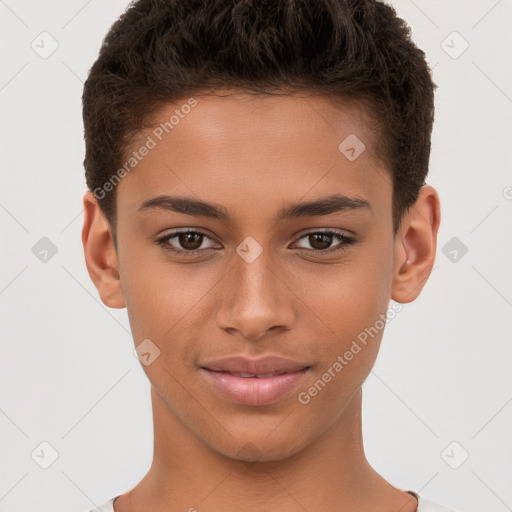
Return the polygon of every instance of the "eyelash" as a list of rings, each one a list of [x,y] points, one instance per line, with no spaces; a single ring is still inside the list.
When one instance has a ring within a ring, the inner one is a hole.
[[[335,231],[328,230],[326,231],[312,231],[304,234],[297,240],[302,240],[302,239],[315,234],[321,234],[336,237],[341,243],[336,245],[334,249],[322,249],[324,250],[307,249],[301,248],[301,250],[321,254],[332,254],[345,251],[352,245],[356,244],[358,242],[353,238]],[[211,240],[213,240],[207,234],[196,230],[184,230],[182,231],[176,231],[166,235],[156,240],[155,242],[166,250],[186,257],[198,255],[200,253],[204,253],[207,249],[197,249],[193,250],[177,249],[165,243],[182,234],[198,234]]]

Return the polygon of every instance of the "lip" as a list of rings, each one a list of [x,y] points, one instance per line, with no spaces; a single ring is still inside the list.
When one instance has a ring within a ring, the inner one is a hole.
[[[268,355],[263,357],[255,359],[248,358],[244,356],[231,356],[218,359],[211,361],[207,361],[199,363],[199,367],[215,371],[224,371],[234,373],[247,373],[259,375],[264,375],[274,373],[292,373],[305,368],[309,366],[307,362],[291,360],[278,356]]]
[[[289,373],[267,377],[239,377],[226,372],[210,370],[206,368],[200,368],[207,379],[222,395],[232,401],[245,405],[265,405],[273,403],[279,400],[302,382],[305,376],[309,371],[309,367]]]
[[[233,356],[200,363],[200,368],[207,381],[225,397],[232,401],[246,405],[264,405],[276,402],[302,382],[311,366],[306,363],[269,355],[258,359],[251,359],[241,356]],[[253,377],[236,375],[240,373],[258,375]]]

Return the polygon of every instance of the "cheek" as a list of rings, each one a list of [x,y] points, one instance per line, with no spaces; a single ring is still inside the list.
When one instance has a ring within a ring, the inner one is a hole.
[[[298,402],[303,405],[311,416],[324,418],[319,424],[327,425],[338,418],[352,397],[363,384],[375,362],[384,330],[388,299],[380,291],[375,281],[369,280],[365,284],[356,279],[357,288],[353,289],[346,287],[323,297],[325,304],[330,304],[330,308],[325,308],[323,318],[330,331],[323,339],[318,340],[318,358],[320,362],[315,369],[315,374],[308,387],[301,390],[297,398]],[[344,280],[348,286],[350,280]]]
[[[361,331],[375,323],[381,313],[385,313],[390,299],[392,276],[390,271],[391,265],[382,259],[382,252],[375,258],[369,250],[365,254],[362,250],[356,257],[345,260],[342,264],[329,266],[307,277],[303,274],[296,277],[297,281],[309,280],[309,299],[306,300],[335,339],[346,340],[355,336]]]
[[[192,264],[176,265],[166,260],[165,254],[151,257],[144,257],[144,251],[131,250],[129,246],[124,252],[125,258],[120,258],[121,280],[131,328],[136,345],[147,338],[153,341],[161,351],[162,359],[170,363],[183,356],[179,354],[183,351],[190,357],[190,351],[184,350],[194,342],[190,338],[212,310],[211,296],[219,277],[218,273],[211,271],[198,272],[198,267]]]
[[[318,358],[323,362],[320,372],[330,372],[330,376],[325,374],[325,381],[339,382],[332,387],[337,387],[340,382],[346,380],[350,383],[348,392],[355,386],[362,384],[374,363],[386,323],[386,314],[389,304],[392,278],[391,269],[391,258],[387,258],[391,250],[390,246],[382,251],[360,251],[356,259],[347,259],[343,265],[333,266],[330,271],[316,276],[310,297],[308,301],[322,325],[323,341],[317,345],[322,348]]]

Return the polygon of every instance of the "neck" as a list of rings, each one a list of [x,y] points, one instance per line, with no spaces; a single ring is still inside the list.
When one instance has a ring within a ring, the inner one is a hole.
[[[260,454],[251,454],[249,449],[237,459],[227,457],[214,450],[196,437],[175,416],[157,391],[152,386],[152,398],[154,425],[154,456],[152,466],[141,482],[128,493],[116,499],[115,512],[133,512],[150,509],[154,512],[165,512],[203,510],[207,511],[242,510],[249,512],[274,512],[314,510],[360,512],[370,510],[381,511],[394,509],[409,512],[416,510],[416,501],[412,496],[393,487],[375,472],[366,459],[363,448],[361,425],[361,389],[357,392],[333,424],[324,426],[312,443],[279,460],[269,460]]]

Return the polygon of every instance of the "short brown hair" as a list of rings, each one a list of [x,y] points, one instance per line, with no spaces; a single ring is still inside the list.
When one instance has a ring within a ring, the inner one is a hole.
[[[291,89],[316,92],[359,103],[371,116],[378,128],[380,149],[393,180],[393,225],[395,234],[403,215],[414,202],[427,177],[434,115],[434,83],[423,52],[411,40],[410,29],[391,6],[376,0],[136,0],[130,4],[105,36],[98,57],[89,72],[82,95],[85,145],[86,149],[84,164],[87,185],[91,191],[100,190],[122,164],[134,137],[166,103],[179,100],[201,91],[233,87],[265,94]],[[114,186],[111,192],[97,196],[100,206],[111,226],[115,231],[116,209]]]

